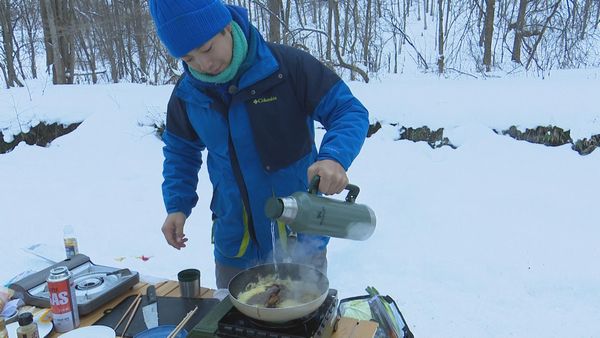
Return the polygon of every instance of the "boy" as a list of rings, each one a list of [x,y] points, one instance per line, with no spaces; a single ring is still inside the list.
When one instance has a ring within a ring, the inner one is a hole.
[[[273,262],[273,249],[270,220],[264,214],[264,204],[270,196],[289,196],[294,192],[307,190],[308,182],[315,174],[321,177],[319,190],[327,195],[341,192],[348,183],[346,171],[362,147],[368,128],[368,112],[339,77],[309,54],[290,47],[265,42],[259,32],[249,23],[246,10],[240,7],[224,5],[220,0],[149,0],[150,11],[159,37],[172,56],[182,59],[185,72],[175,87],[168,104],[166,128],[164,134],[163,196],[168,215],[161,229],[168,243],[177,249],[185,247],[184,223],[198,200],[196,192],[198,173],[202,163],[201,150],[208,149],[206,162],[213,189],[211,205],[217,288],[226,288],[231,278],[239,271],[263,263]],[[284,224],[277,224],[275,234],[277,241],[275,251],[292,258],[294,262],[309,264],[326,273],[326,248],[329,238],[299,234],[293,240],[297,245],[292,246],[289,231]],[[314,140],[314,120],[318,121],[327,129],[318,152]]]

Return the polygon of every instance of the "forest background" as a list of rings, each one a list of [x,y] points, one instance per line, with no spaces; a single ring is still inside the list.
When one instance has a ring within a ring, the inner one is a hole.
[[[600,62],[600,30],[600,0],[346,0],[230,0],[226,2],[247,8],[252,22],[269,41],[291,45],[307,50],[348,79],[366,81],[385,73],[398,73],[415,69],[452,76],[457,74],[478,77],[493,76],[494,72],[508,74],[522,71],[543,76],[553,69],[567,69],[598,66]],[[38,78],[41,71],[51,75],[54,84],[129,82],[155,84],[173,83],[182,72],[176,60],[170,57],[157,38],[149,14],[147,0],[0,0],[0,69],[4,87],[24,86],[26,79]]]

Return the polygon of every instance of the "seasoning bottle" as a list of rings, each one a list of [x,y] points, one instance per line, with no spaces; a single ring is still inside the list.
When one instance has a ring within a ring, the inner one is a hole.
[[[296,192],[287,197],[273,197],[268,200],[265,206],[265,214],[272,219],[276,219],[285,223],[295,232],[328,236],[333,237],[357,240],[367,240],[373,233],[376,226],[376,218],[373,210],[365,205],[354,202],[360,190],[356,185],[348,184],[346,188],[349,192],[345,201],[324,197],[317,194],[320,178],[316,175],[311,182],[308,192]]]
[[[64,243],[66,255],[67,258],[70,258],[79,253],[77,240],[73,226],[69,224],[65,226],[63,230],[64,238]]]
[[[5,323],[4,317],[0,316],[0,338],[9,338],[8,332],[6,328]]]
[[[29,312],[24,312],[19,315],[18,318],[19,327],[17,329],[17,338],[39,338],[39,333],[37,324],[33,320],[33,315]]]

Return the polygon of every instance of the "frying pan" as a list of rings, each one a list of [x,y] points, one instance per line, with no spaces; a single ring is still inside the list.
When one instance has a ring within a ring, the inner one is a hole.
[[[278,263],[276,271],[275,264],[269,264],[259,265],[242,271],[235,276],[229,283],[229,296],[234,306],[241,312],[247,316],[257,320],[273,323],[282,323],[294,320],[305,316],[318,309],[325,300],[328,294],[329,288],[329,282],[326,276],[318,270],[310,266],[293,263]],[[307,302],[302,300],[299,305],[286,307],[275,307],[271,308],[258,305],[253,305],[242,302],[238,298],[239,294],[247,290],[248,285],[266,277],[275,275],[277,272],[280,280],[289,279],[300,282],[292,285],[301,289],[290,290],[293,298],[294,297],[310,294],[315,295],[314,299]]]

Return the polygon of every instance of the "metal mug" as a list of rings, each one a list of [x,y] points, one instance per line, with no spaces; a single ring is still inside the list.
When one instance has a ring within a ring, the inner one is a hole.
[[[184,269],[177,274],[178,278],[181,296],[185,298],[193,298],[199,296],[201,288],[200,283],[200,277],[201,275],[199,269]]]

